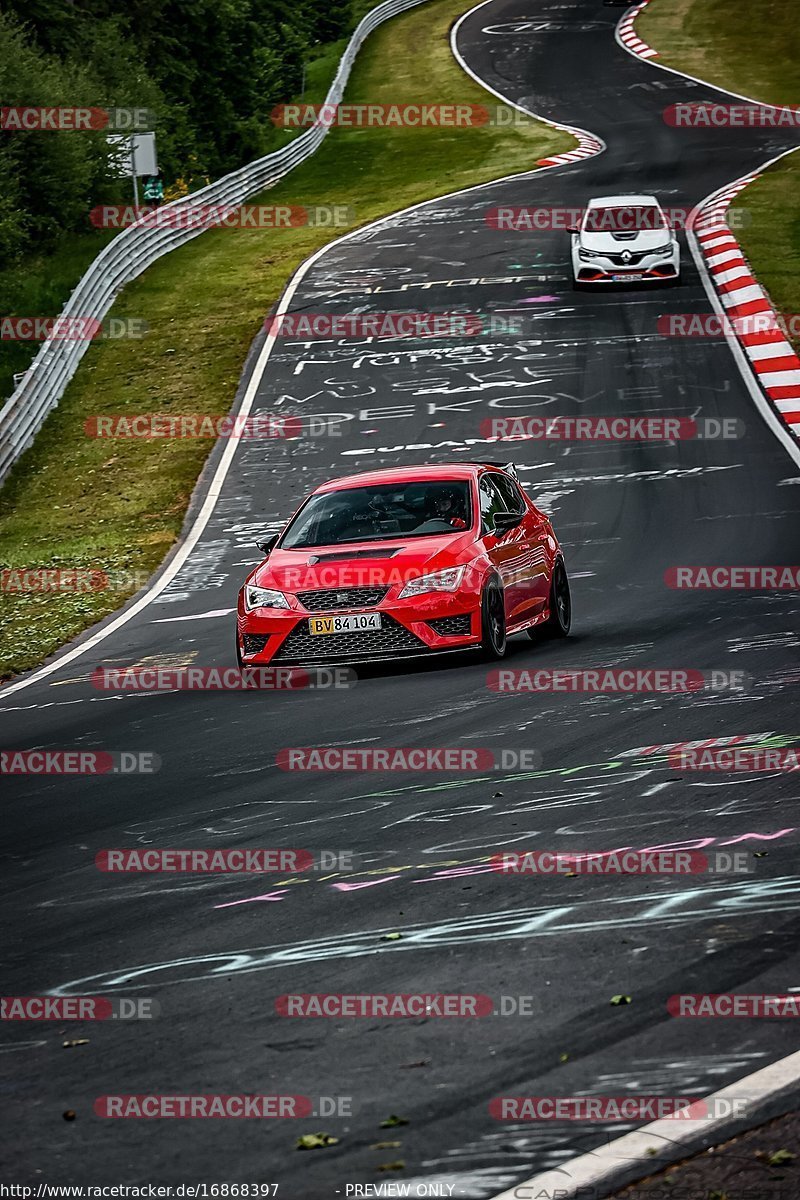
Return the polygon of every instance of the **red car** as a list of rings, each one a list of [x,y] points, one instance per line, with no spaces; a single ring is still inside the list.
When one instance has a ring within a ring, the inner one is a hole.
[[[240,665],[348,663],[401,658],[475,647],[494,659],[505,655],[507,635],[524,631],[534,637],[540,626],[557,637],[569,634],[572,605],[563,554],[550,522],[521,489],[512,466],[483,462],[384,469],[339,479],[320,486],[305,501],[279,535],[257,544],[267,557],[248,577],[238,596],[237,657]]]

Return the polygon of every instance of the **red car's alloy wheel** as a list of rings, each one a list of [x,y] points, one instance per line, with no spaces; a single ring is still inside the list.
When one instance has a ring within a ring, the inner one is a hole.
[[[571,625],[571,597],[567,574],[563,562],[559,561],[555,566],[551,583],[550,598],[550,615],[545,625],[546,630],[551,636],[564,637],[568,635]]]
[[[502,658],[506,652],[507,639],[506,635],[505,604],[502,591],[497,581],[490,581],[484,590],[481,600],[481,618],[482,648],[486,656],[496,659]]]

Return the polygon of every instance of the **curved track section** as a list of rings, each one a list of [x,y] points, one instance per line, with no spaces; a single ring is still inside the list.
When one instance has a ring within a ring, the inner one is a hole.
[[[693,231],[725,316],[727,333],[739,342],[767,402],[794,436],[800,436],[800,360],[782,329],[779,318],[765,292],[760,286],[726,218],[729,207],[733,200],[758,178],[757,172],[735,182],[716,194],[702,207]],[[739,297],[744,297],[744,308],[738,308]]]
[[[283,1196],[330,1197],[349,1184],[387,1179],[377,1166],[402,1157],[405,1179],[450,1182],[461,1196],[486,1196],[619,1134],[620,1127],[504,1126],[488,1116],[487,1101],[500,1094],[707,1094],[782,1055],[785,1036],[779,1022],[674,1022],[664,1006],[672,992],[784,991],[796,977],[793,936],[800,899],[791,775],[682,775],[669,769],[665,745],[730,736],[761,744],[790,744],[798,626],[794,592],[673,592],[663,576],[675,564],[779,564],[799,561],[797,466],[756,409],[727,343],[659,336],[660,314],[708,310],[708,299],[688,253],[680,291],[572,294],[565,233],[497,230],[485,218],[498,205],[571,208],[608,191],[653,191],[673,206],[688,206],[791,146],[783,133],[673,130],[660,117],[668,103],[707,97],[702,86],[659,74],[615,44],[615,14],[592,1],[491,0],[459,23],[458,52],[476,75],[521,106],[596,133],[608,150],[586,161],[490,184],[400,214],[328,247],[294,283],[293,311],[463,310],[519,319],[523,332],[462,343],[287,342],[255,347],[243,391],[255,410],[338,416],[339,436],[301,442],[248,442],[217,452],[200,493],[208,517],[153,598],[79,655],[0,697],[4,747],[149,749],[163,758],[157,777],[6,780],[4,898],[12,920],[4,990],[28,996],[43,991],[155,996],[163,1012],[158,1022],[97,1025],[88,1046],[65,1053],[51,1030],[10,1029],[3,1035],[16,1162],[60,1183],[189,1179],[276,1180]],[[228,666],[232,656],[231,609],[258,534],[285,518],[309,487],[345,470],[494,454],[479,429],[487,416],[645,414],[734,418],[747,428],[738,442],[526,443],[514,449],[526,487],[555,520],[574,580],[575,637],[560,645],[513,641],[508,667],[676,667],[746,671],[754,682],[747,692],[620,696],[499,695],[487,688],[486,667],[469,657],[365,671],[351,692],[118,694],[94,690],[92,668],[156,662]],[[766,850],[745,878],[506,878],[490,871],[487,856],[511,846],[570,851],[686,845]],[[242,846],[337,848],[363,856],[359,871],[312,878],[102,875],[92,864],[96,851],[113,846]],[[288,774],[274,767],[284,745],[537,747],[542,769],[474,777]],[[99,1094],[214,1091],[353,1096],[354,1116],[307,1122],[114,1122],[91,1115]],[[473,1020],[288,1020],[273,1013],[282,992],[420,992],[531,996],[533,1016]],[[324,1127],[341,1141],[316,1154],[296,1154],[295,1136]],[[392,1112],[410,1121],[395,1131],[378,1128]],[[633,996],[630,1006],[608,1005],[617,992]]]

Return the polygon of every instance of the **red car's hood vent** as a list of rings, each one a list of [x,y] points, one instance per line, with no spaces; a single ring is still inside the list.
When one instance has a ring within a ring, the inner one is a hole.
[[[257,570],[252,582],[291,593],[321,589],[387,588],[430,570],[452,565],[453,558],[475,535],[466,529],[459,537],[448,536],[447,541],[439,535],[412,539],[400,545],[386,543],[367,546],[305,548],[301,550],[274,549],[267,559]]]
[[[311,554],[306,561],[310,565],[320,562],[330,562],[365,558],[372,559],[387,559],[393,557],[406,548],[403,546],[393,548],[369,550],[321,553],[317,555]]]

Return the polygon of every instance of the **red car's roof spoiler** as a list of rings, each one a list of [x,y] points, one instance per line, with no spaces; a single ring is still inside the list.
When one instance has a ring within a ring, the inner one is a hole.
[[[502,470],[510,475],[518,481],[519,479],[516,467],[513,462],[502,462],[495,460],[476,460],[478,465],[487,466],[491,466]]]

